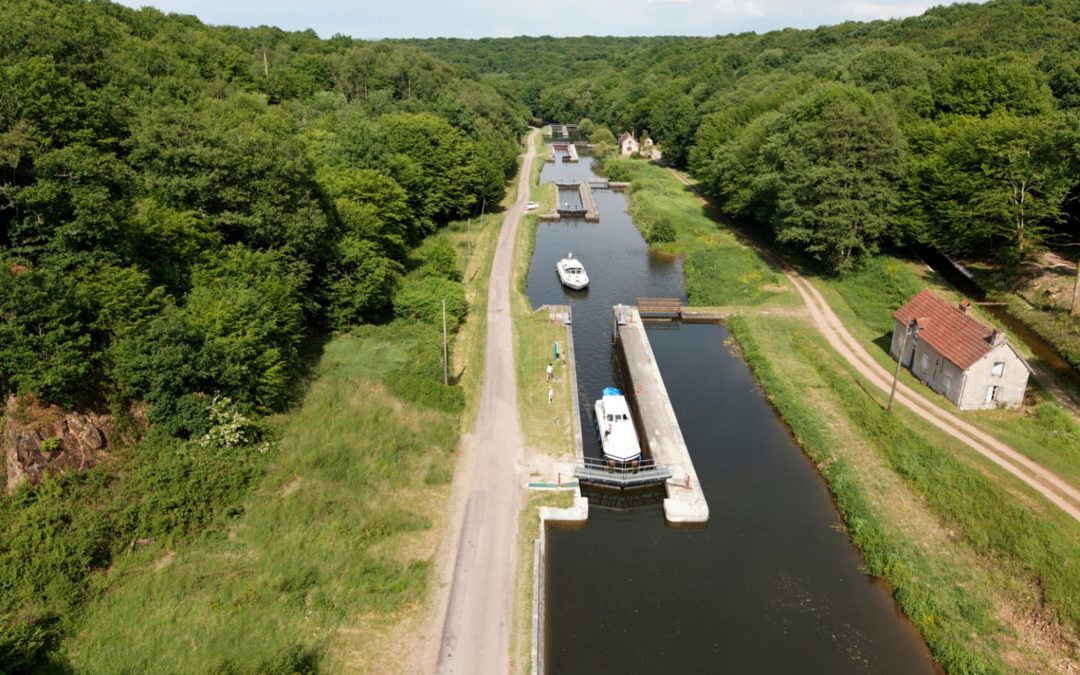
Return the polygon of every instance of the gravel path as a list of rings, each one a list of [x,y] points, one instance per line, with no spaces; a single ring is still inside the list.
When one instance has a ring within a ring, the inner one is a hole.
[[[475,431],[463,439],[451,500],[451,549],[443,553],[444,560],[452,562],[452,575],[441,575],[437,610],[444,618],[437,662],[438,673],[484,674],[509,672],[515,572],[517,568],[516,536],[521,494],[520,483],[523,443],[517,416],[516,383],[510,303],[510,283],[517,226],[529,197],[529,182],[535,154],[532,143],[539,130],[533,130],[527,140],[528,149],[520,170],[517,200],[507,213],[499,235],[489,283],[484,380]]]
[[[1018,478],[1075,519],[1080,521],[1080,491],[1056,474],[964,420],[957,415],[938,407],[904,384],[899,382],[894,402],[906,407],[936,427],[952,436]],[[891,389],[892,373],[875,361],[860,342],[849,332],[818,290],[810,281],[773,253],[762,248],[737,232],[747,244],[760,252],[781,269],[808,307],[813,322],[834,349],[865,378],[886,393]],[[672,170],[679,180],[688,185],[703,202],[707,202],[684,175]]]

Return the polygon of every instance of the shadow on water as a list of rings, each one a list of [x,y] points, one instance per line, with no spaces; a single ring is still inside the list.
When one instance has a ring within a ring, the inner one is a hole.
[[[631,508],[592,508],[585,526],[549,528],[546,565],[545,665],[550,673],[699,672],[798,672],[935,673],[922,639],[901,616],[884,585],[860,571],[861,560],[844,533],[822,479],[794,442],[764,397],[744,362],[726,347],[727,329],[717,324],[671,324],[663,330],[649,329],[649,337],[710,507],[711,521],[703,531],[668,528],[659,505],[631,504]],[[651,255],[626,213],[624,194],[596,191],[601,222],[563,221],[540,223],[527,291],[532,305],[571,304],[583,430],[592,431],[589,410],[602,387],[621,383],[611,344],[611,306],[645,297],[683,297],[681,263],[669,257]],[[587,295],[561,289],[553,264],[572,249],[588,270],[592,283]],[[541,179],[591,179],[589,157],[579,164],[547,164]],[[586,432],[586,454],[599,455],[596,439]]]

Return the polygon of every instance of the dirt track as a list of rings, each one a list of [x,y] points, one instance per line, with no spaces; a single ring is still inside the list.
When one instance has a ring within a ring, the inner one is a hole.
[[[1080,491],[1062,478],[957,416],[936,406],[901,382],[897,387],[895,402],[908,408],[927,421],[965,444],[1024,482],[1075,519],[1080,520]],[[814,285],[784,261],[737,233],[750,245],[780,267],[808,307],[813,322],[834,349],[865,378],[887,393],[892,385],[892,374],[875,361],[859,341],[851,335]],[[673,170],[674,175],[691,188],[702,202],[708,202],[681,173]]]
[[[424,652],[420,669],[424,672],[479,674],[509,672],[518,512],[520,504],[519,475],[524,447],[517,417],[516,384],[510,304],[510,284],[514,244],[518,223],[529,198],[529,181],[534,158],[533,141],[538,130],[530,132],[518,184],[518,199],[507,213],[500,231],[489,281],[484,376],[479,412],[474,432],[463,439],[452,491],[450,547],[441,554],[437,572],[439,583],[436,611],[442,626],[437,658],[430,646]]]

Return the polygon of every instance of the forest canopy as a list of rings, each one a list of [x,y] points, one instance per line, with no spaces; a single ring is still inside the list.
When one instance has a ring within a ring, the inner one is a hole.
[[[47,403],[123,407],[134,400],[150,404],[150,419],[184,437],[205,431],[209,399],[222,395],[252,413],[282,410],[298,371],[301,342],[310,335],[393,316],[394,297],[411,248],[450,221],[502,200],[506,178],[512,174],[526,111],[452,66],[413,47],[357,41],[340,35],[324,41],[311,32],[207,26],[192,17],[98,2],[11,0],[0,5],[0,303],[0,384],[5,394],[32,392]]]
[[[1046,245],[1079,239],[1080,114],[1080,4],[1074,0],[996,0],[988,3],[939,6],[913,18],[702,38],[515,38],[472,41],[444,39],[403,41],[476,72],[481,80],[529,107],[537,117],[566,123],[585,118],[591,125],[648,134],[660,144],[665,160],[690,170],[733,219],[756,225],[780,242],[815,259],[826,269],[843,272],[883,245],[926,244],[953,254],[990,259],[1008,266],[1030,259]]]

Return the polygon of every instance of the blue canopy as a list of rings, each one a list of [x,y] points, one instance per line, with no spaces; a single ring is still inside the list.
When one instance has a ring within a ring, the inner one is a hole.
[[[605,387],[602,391],[602,396],[620,396],[622,395],[620,390],[616,388],[610,387]]]

